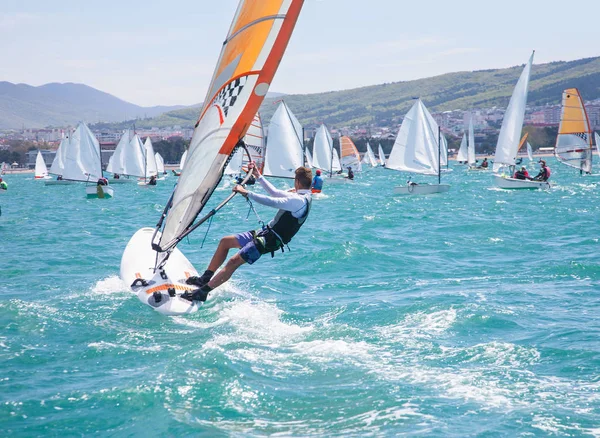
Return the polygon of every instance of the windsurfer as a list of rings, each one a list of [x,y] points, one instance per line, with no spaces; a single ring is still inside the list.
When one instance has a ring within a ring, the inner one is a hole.
[[[321,170],[317,169],[316,174],[312,182],[311,189],[312,193],[321,193],[323,185],[323,180],[321,176]]]
[[[240,185],[236,185],[232,190],[250,200],[279,210],[272,221],[262,229],[228,236],[222,238],[207,269],[201,277],[189,277],[185,282],[201,287],[195,291],[183,293],[181,297],[188,300],[205,301],[210,291],[218,287],[227,281],[237,269],[245,263],[252,264],[258,260],[262,255],[269,253],[273,256],[275,251],[284,248],[305,222],[309,214],[311,203],[311,193],[312,171],[307,167],[298,167],[295,172],[295,192],[282,191],[277,189],[262,176],[254,163],[250,163],[254,176],[268,194],[264,195],[251,192]],[[240,249],[215,276],[215,273],[224,262],[228,254],[229,250],[235,248]]]

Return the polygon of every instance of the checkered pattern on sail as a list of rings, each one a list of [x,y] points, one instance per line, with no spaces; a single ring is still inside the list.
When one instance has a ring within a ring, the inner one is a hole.
[[[227,117],[229,108],[234,106],[236,101],[247,81],[248,76],[245,76],[238,78],[226,85],[216,97],[214,103],[219,105],[223,110],[225,115]]]
[[[574,133],[572,134],[580,138],[587,142],[588,141],[588,137],[587,133],[581,132],[579,133]]]

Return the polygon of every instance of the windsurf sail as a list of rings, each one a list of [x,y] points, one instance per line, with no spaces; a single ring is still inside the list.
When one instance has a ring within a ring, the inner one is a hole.
[[[492,171],[497,172],[503,167],[510,166],[514,166],[522,130],[527,99],[530,74],[535,52],[533,52],[518,81],[515,87],[508,106],[504,116],[496,147],[495,157]]]
[[[517,150],[517,153],[521,150],[524,145],[526,145],[529,134],[529,133],[526,132],[521,139]]]
[[[158,242],[153,241],[153,249],[167,253],[159,263],[163,262],[180,240],[191,231],[195,221],[209,200],[220,180],[227,161],[236,146],[243,139],[267,92],[285,50],[303,4],[303,0],[241,0],[226,38],[190,143],[187,159],[178,182],[164,214],[164,223]],[[162,217],[159,228],[163,223]]]
[[[559,162],[568,166],[580,169],[582,172],[591,173],[592,169],[592,153],[593,149],[592,140],[592,132],[586,110],[581,96],[577,88],[572,88],[564,91],[562,97],[562,103],[561,118],[554,153]]]
[[[259,114],[257,112],[244,138],[244,142],[246,145],[251,156],[249,157],[242,153],[242,168],[247,170],[247,165],[250,160],[254,161],[257,167],[262,173],[264,169],[265,157],[265,141],[262,120]],[[239,149],[239,151],[243,151],[243,149]]]
[[[48,171],[42,153],[38,149],[38,152],[36,158],[35,171],[34,178],[38,179],[47,177],[48,175]]]
[[[304,165],[304,157],[303,130],[300,123],[286,104],[282,101],[273,115],[270,122],[267,149],[265,161],[264,175],[285,178],[294,178],[296,169]]]
[[[341,167],[345,169],[352,166],[352,169],[360,172],[362,169],[360,155],[355,145],[351,139],[347,136],[341,136],[339,140],[340,142],[340,161]]]

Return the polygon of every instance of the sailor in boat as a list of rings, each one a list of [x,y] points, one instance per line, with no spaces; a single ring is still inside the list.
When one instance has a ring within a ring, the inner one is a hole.
[[[487,169],[489,165],[487,158],[484,158],[483,162],[482,163],[479,167],[482,168]]]
[[[348,172],[347,177],[349,180],[353,180],[354,178],[354,174],[352,170],[352,168],[350,165],[348,168]]]
[[[547,181],[550,177],[551,173],[550,169],[546,164],[545,160],[540,160],[540,163],[539,161],[541,167],[540,172],[531,180],[538,181]]]
[[[516,171],[513,176],[514,179],[525,180],[530,180],[532,179],[529,174],[525,166],[522,166],[521,169]]]
[[[116,173],[113,174],[113,179],[120,179],[120,175]]]
[[[0,176],[0,189],[2,190],[6,190],[8,189],[8,185]]]
[[[63,180],[63,176],[62,175],[58,175],[57,177],[57,181],[61,181]]]
[[[106,178],[102,177],[98,179],[97,184],[99,186],[107,186],[108,184],[108,180]]]
[[[323,180],[321,176],[321,170],[317,169],[316,174],[313,180],[311,185],[311,189],[312,193],[321,193],[323,185]]]
[[[149,180],[148,183],[148,185],[156,186],[157,184],[157,179],[155,175],[152,175]]]
[[[182,298],[192,301],[206,301],[209,292],[226,282],[239,267],[246,263],[251,264],[255,263],[262,255],[270,253],[273,258],[276,250],[284,251],[284,247],[289,243],[305,222],[309,214],[312,200],[311,193],[312,172],[309,168],[300,167],[295,170],[295,192],[282,191],[277,189],[262,176],[254,163],[248,164],[260,184],[269,195],[264,195],[251,192],[240,185],[234,186],[233,191],[242,195],[250,202],[254,201],[260,204],[279,209],[272,221],[261,229],[228,236],[222,238],[206,271],[199,277],[189,277],[185,282],[199,287],[199,289],[181,294]],[[215,273],[224,262],[228,254],[229,250],[235,248],[240,249],[215,276]]]

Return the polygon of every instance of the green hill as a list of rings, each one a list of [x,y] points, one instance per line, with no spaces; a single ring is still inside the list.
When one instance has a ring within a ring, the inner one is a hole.
[[[419,96],[432,111],[441,111],[457,109],[488,108],[507,105],[523,65],[505,69],[450,73],[434,77],[410,81],[390,83],[340,91],[302,95],[288,95],[284,99],[304,126],[323,122],[333,126],[348,126],[366,124],[373,121],[379,125],[391,125],[400,121],[412,104],[412,97]],[[563,89],[577,86],[586,100],[600,99],[600,56],[568,62],[556,62],[534,65],[530,83],[528,104],[534,106],[548,104],[559,104]],[[197,108],[166,112],[157,118],[137,121],[136,126],[145,127],[178,125],[190,127],[196,122],[199,112]],[[268,98],[260,109],[264,120],[269,120],[276,108],[273,102],[279,98]]]

